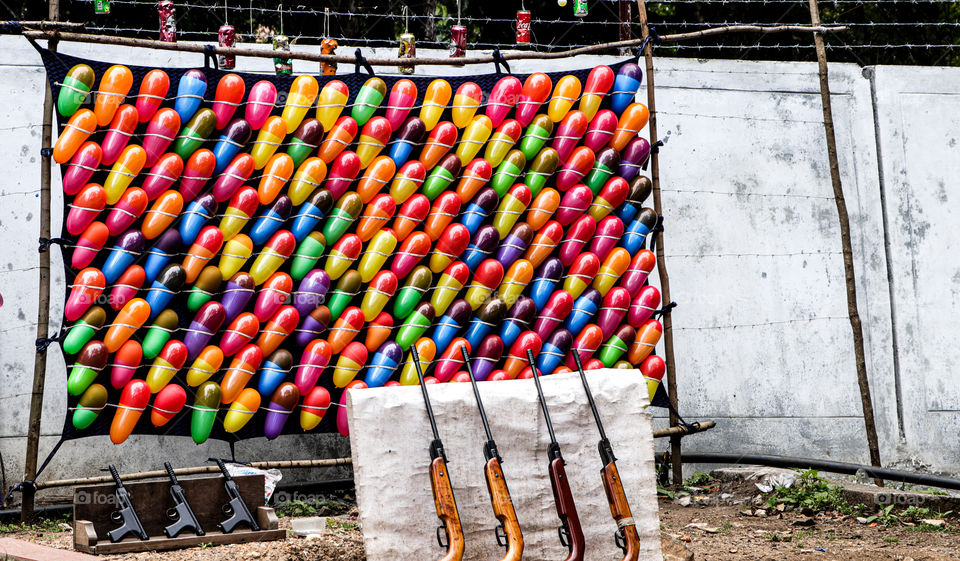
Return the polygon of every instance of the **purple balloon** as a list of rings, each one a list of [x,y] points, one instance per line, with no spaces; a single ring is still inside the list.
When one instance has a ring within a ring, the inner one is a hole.
[[[293,296],[294,305],[301,317],[305,317],[317,307],[325,302],[325,296],[330,287],[330,279],[327,272],[322,269],[314,269],[307,274],[301,281],[297,290]]]

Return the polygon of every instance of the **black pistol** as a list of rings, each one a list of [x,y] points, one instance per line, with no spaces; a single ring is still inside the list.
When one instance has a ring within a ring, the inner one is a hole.
[[[169,538],[173,538],[183,531],[188,530],[192,531],[198,536],[204,536],[205,532],[202,528],[186,498],[183,488],[181,487],[170,463],[164,461],[164,465],[171,483],[169,490],[172,497],[175,503],[175,507],[168,509],[166,513],[167,518],[173,522],[164,528],[165,535]]]
[[[225,479],[224,484],[225,489],[230,499],[221,509],[228,519],[218,524],[218,528],[224,533],[231,533],[239,524],[244,523],[248,524],[252,531],[260,531],[259,526],[251,514],[246,504],[241,497],[238,486],[227,470],[222,460],[218,458],[209,458],[210,461],[216,462],[222,473]]]
[[[108,468],[116,484],[115,494],[119,510],[112,512],[110,516],[113,521],[121,524],[119,527],[108,532],[109,539],[114,543],[119,542],[131,533],[141,540],[148,540],[148,537],[138,516],[132,505],[129,492],[125,488],[114,465],[109,465]]]

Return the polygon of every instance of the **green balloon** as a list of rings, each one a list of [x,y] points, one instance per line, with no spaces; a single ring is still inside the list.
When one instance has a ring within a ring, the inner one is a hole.
[[[406,317],[413,313],[420,302],[425,292],[430,289],[432,283],[433,275],[428,266],[417,266],[410,274],[407,278],[405,284],[399,291],[394,301],[393,312],[393,316],[399,318]]]
[[[386,95],[386,84],[382,79],[375,77],[370,77],[360,89],[357,96],[354,100],[351,115],[359,127],[362,127],[374,114],[380,106]]]
[[[324,254],[326,242],[322,233],[314,231],[300,242],[293,255],[293,259],[290,272],[291,276],[294,280],[300,280],[315,267],[319,259]]]
[[[362,283],[362,279],[360,273],[355,270],[349,270],[339,279],[337,285],[330,293],[327,305],[333,318],[338,318],[357,294],[359,293]]]
[[[65,119],[71,117],[87,99],[95,81],[95,74],[92,68],[85,64],[78,64],[70,69],[64,78],[59,92],[57,105],[58,111]]]
[[[191,420],[191,435],[195,443],[201,444],[209,438],[219,409],[222,396],[220,387],[216,382],[206,381],[197,388]]]
[[[628,349],[630,347],[615,334],[605,343],[601,347],[599,355],[599,360],[608,368],[612,368]]]
[[[214,130],[216,122],[216,117],[213,111],[207,107],[199,110],[183,128],[177,138],[173,146],[173,151],[176,153],[185,161],[204,143]]]

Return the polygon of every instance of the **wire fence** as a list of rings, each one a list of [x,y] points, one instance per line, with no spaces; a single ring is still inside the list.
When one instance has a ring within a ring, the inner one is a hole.
[[[511,4],[452,0],[330,0],[322,3],[304,0],[289,3],[260,0],[188,0],[175,2],[178,39],[216,43],[220,25],[234,25],[241,45],[256,42],[269,42],[274,33],[288,35],[294,44],[316,44],[329,37],[345,45],[397,48],[400,33],[413,32],[418,48],[449,48],[452,26],[463,25],[467,30],[467,51],[518,48],[547,52],[586,46],[621,39],[636,39],[641,35],[636,3],[630,0],[586,0],[586,14],[575,18],[573,5],[582,1],[520,0]],[[821,0],[820,5],[822,24],[849,26],[849,31],[825,35],[830,61],[877,64],[960,65],[960,3],[955,0]],[[654,0],[647,3],[650,22],[659,34],[683,33],[730,25],[810,24],[808,0]],[[815,60],[810,33],[755,34],[735,33],[657,47],[661,56],[758,60]],[[156,39],[159,32],[157,0],[111,0],[110,14],[96,14],[93,0],[62,0],[60,19],[85,23],[87,33]],[[517,10],[530,11],[530,42],[519,46],[516,41]],[[1,6],[11,16],[22,19],[32,16],[42,20],[44,5],[16,10]]]

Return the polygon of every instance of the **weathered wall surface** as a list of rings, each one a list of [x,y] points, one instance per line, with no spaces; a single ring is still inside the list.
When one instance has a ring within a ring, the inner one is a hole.
[[[717,419],[718,429],[685,441],[689,450],[762,452],[865,461],[867,457],[845,297],[841,249],[824,142],[815,64],[660,59],[657,73],[659,127],[666,144],[661,153],[668,265],[673,287],[681,410],[688,418]],[[959,473],[960,386],[950,367],[960,360],[955,344],[960,269],[951,254],[958,241],[952,219],[950,183],[960,163],[951,131],[959,131],[960,70],[877,67],[874,83],[856,65],[833,65],[830,73],[842,173],[852,225],[859,301],[884,463],[918,462]],[[33,366],[36,311],[39,155],[44,77],[38,54],[20,37],[2,37],[0,124],[7,180],[0,184],[0,295],[0,447],[8,485],[21,477]],[[165,458],[176,464],[195,464],[229,452],[225,443],[188,445],[180,438],[135,437],[117,449],[104,436],[66,443],[44,477],[87,475],[109,460],[128,471],[157,467]],[[348,455],[346,442],[334,437],[283,437],[275,441],[239,442],[236,454],[245,460]],[[201,65],[202,55],[63,44],[61,51],[90,58],[162,66]],[[63,356],[50,352],[42,430],[41,457],[57,442],[65,408]],[[512,62],[514,72],[589,67],[611,59],[584,56],[571,61]],[[59,250],[52,253],[54,332],[62,310],[63,277]],[[270,72],[270,60],[239,60],[241,70]],[[479,73],[491,68],[423,68],[423,73]],[[62,209],[58,171],[54,171],[54,216]],[[303,475],[314,479],[345,476],[346,470]],[[317,64],[296,61],[296,72],[316,72]]]

